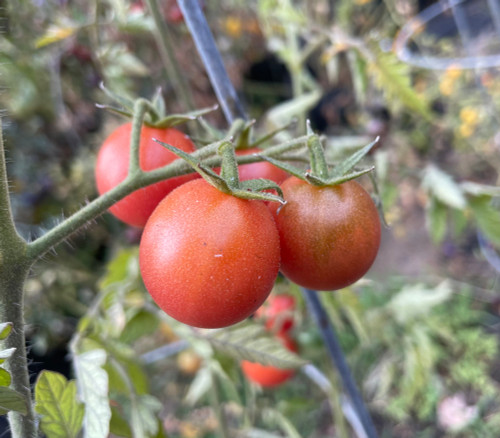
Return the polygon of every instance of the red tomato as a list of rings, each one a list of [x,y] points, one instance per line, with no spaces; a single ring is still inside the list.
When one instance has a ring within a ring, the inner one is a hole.
[[[140,267],[145,286],[160,308],[177,320],[196,327],[215,328],[232,325],[251,315],[265,300],[271,291],[279,269],[279,236],[270,211],[262,201],[243,200],[219,191],[204,180],[199,179],[180,186],[165,198],[157,207],[146,224],[140,244]]]
[[[331,290],[343,288],[355,282],[365,274],[374,262],[380,245],[381,227],[377,209],[370,196],[361,185],[354,181],[349,181],[339,185],[328,187],[314,186],[295,177],[290,177],[281,186],[287,204],[280,208],[270,204],[280,234],[281,256],[281,270],[284,275],[299,285],[307,288],[319,290]]]
[[[95,172],[96,183],[99,194],[103,194],[116,186],[127,177],[130,153],[130,140],[132,127],[132,123],[127,123],[117,128],[103,143],[97,157]],[[176,187],[192,179],[197,178],[197,174],[190,174],[165,180],[136,191],[123,199],[110,208],[110,212],[125,223],[139,227],[144,227],[148,218],[161,200]],[[153,140],[153,138],[172,145],[188,153],[195,151],[195,147],[190,138],[180,131],[172,128],[154,128],[144,125],[141,130],[140,151],[140,166],[144,171],[152,170],[166,165],[177,159],[174,154]]]
[[[286,294],[280,294],[278,295],[270,295],[263,305],[256,311],[256,317],[264,319],[266,328],[273,332],[281,334],[290,331],[293,327],[294,323],[293,312],[295,308],[295,299],[292,295]]]
[[[282,384],[291,378],[295,373],[295,371],[291,369],[283,369],[272,366],[267,366],[244,360],[240,362],[242,370],[247,379],[264,387],[274,387]],[[297,347],[294,341],[289,336],[281,335],[277,337],[289,351],[297,352]]]
[[[281,184],[285,179],[289,177],[288,173],[266,161],[239,165],[239,176],[241,181],[260,178],[268,179],[277,183],[277,184]],[[262,152],[262,150],[258,148],[252,148],[248,149],[238,150],[236,152],[237,155],[248,155]]]

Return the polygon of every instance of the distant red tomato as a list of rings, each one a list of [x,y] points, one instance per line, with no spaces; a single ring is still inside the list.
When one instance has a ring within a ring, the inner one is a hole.
[[[95,169],[95,174],[97,189],[100,195],[107,192],[116,186],[126,178],[128,172],[130,152],[130,142],[132,127],[132,123],[125,123],[112,132],[102,145],[98,153]],[[188,181],[198,177],[197,173],[168,179],[138,190],[118,202],[109,209],[111,213],[124,222],[132,226],[143,227],[155,208],[163,198],[175,188]],[[152,170],[166,165],[179,158],[152,139],[154,138],[174,146],[188,153],[195,152],[195,146],[187,135],[174,128],[155,128],[144,125],[141,130],[140,143],[140,166],[144,171]]]
[[[267,329],[275,333],[282,334],[290,331],[293,327],[294,323],[293,312],[295,308],[295,299],[292,295],[286,294],[272,294],[256,312],[256,317],[264,320]]]
[[[242,371],[246,378],[251,381],[264,387],[275,387],[281,385],[291,378],[295,374],[295,370],[291,369],[283,369],[271,366],[267,366],[244,360],[241,363]],[[287,335],[282,334],[277,337],[289,351],[297,352],[297,346],[293,339]]]
[[[239,176],[242,181],[246,180],[262,178],[270,180],[280,184],[291,175],[266,161],[262,161],[260,162],[245,164],[239,166]],[[238,150],[236,152],[237,155],[248,155],[262,152],[262,150],[258,148],[252,148],[248,149]]]

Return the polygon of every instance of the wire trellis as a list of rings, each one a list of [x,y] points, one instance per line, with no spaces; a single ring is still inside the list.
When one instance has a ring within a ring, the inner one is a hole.
[[[406,23],[399,33],[394,43],[394,49],[399,58],[406,63],[426,69],[443,70],[452,67],[460,69],[482,69],[500,66],[500,0],[443,0],[425,9]]]

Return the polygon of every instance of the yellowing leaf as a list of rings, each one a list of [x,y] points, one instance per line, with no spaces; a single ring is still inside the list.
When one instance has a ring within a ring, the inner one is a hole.
[[[35,42],[35,48],[41,48],[46,46],[63,40],[71,36],[76,32],[77,28],[69,26],[50,25],[45,34],[38,38]]]

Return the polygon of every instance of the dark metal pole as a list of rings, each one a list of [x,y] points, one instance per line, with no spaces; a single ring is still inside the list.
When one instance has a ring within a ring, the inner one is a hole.
[[[228,76],[215,42],[211,31],[206,21],[198,0],[178,0],[178,4],[181,9],[186,23],[193,38],[199,54],[203,62],[210,80],[228,123],[231,124],[235,118],[241,118],[246,119],[246,115],[235,90]]]
[[[305,298],[310,312],[314,317],[319,328],[328,351],[340,375],[343,386],[351,401],[355,410],[360,418],[368,438],[377,438],[377,433],[369,413],[364,403],[343,353],[334,329],[325,310],[320,301],[317,292],[309,289],[303,289],[303,294]]]

